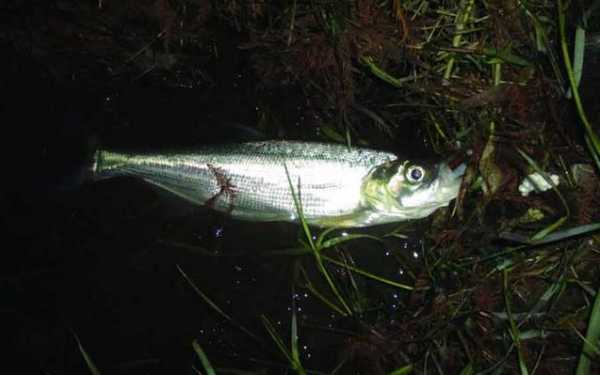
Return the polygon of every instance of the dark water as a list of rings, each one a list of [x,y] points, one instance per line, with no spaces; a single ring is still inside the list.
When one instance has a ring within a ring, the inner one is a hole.
[[[224,123],[246,118],[251,123],[256,110],[256,103],[224,108],[221,98],[210,97],[200,90],[163,91],[146,87],[104,91],[60,88],[39,86],[4,103],[3,124],[12,131],[4,140],[4,191],[2,195],[3,228],[8,235],[2,249],[0,314],[16,365],[26,373],[84,373],[88,371],[74,337],[75,333],[102,373],[153,374],[190,374],[200,366],[190,344],[196,339],[216,367],[284,373],[288,365],[263,326],[260,316],[267,316],[288,344],[292,309],[297,312],[302,360],[306,368],[329,372],[343,359],[346,340],[361,331],[361,320],[375,322],[378,316],[391,317],[402,306],[402,292],[358,277],[355,281],[368,298],[360,319],[344,318],[322,304],[294,277],[301,263],[317,289],[328,291],[311,255],[299,257],[276,255],[278,251],[298,247],[302,232],[298,226],[278,223],[259,224],[234,221],[203,208],[194,208],[132,179],[119,179],[79,185],[78,167],[98,142],[124,147],[185,146],[248,136]],[[393,254],[407,254],[407,264],[412,264],[410,248],[417,252],[419,243],[390,239],[382,244],[366,240],[356,241],[345,247],[359,266],[383,276],[410,283]],[[179,271],[179,266],[216,305],[236,321],[227,321],[198,296]],[[351,279],[335,266],[329,270],[349,286]],[[374,230],[381,235],[392,228],[386,227]],[[240,330],[239,325],[252,332],[255,338]]]

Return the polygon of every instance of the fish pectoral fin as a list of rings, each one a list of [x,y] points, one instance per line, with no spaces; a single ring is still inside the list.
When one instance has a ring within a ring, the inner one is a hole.
[[[337,216],[328,217],[321,219],[315,220],[308,223],[321,227],[337,227],[341,228],[354,227],[361,227],[366,226],[371,224],[373,219],[375,215],[372,211],[365,209],[361,209],[348,214]]]

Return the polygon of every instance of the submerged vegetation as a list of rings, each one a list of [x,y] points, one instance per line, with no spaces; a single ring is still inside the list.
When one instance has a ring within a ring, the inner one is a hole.
[[[54,64],[57,57],[49,54],[54,37],[70,51],[78,51],[78,58],[70,67],[55,63],[50,74],[59,81],[76,74],[85,85],[117,87],[127,82],[202,89],[222,99],[235,97],[215,115],[231,114],[231,121],[244,121],[269,137],[309,139],[391,149],[400,153],[459,155],[469,163],[456,204],[423,221],[367,231],[320,230],[301,223],[297,243],[285,249],[252,249],[252,257],[277,265],[285,258],[288,284],[280,286],[290,298],[249,317],[259,306],[229,309],[230,299],[202,275],[177,266],[182,282],[200,297],[214,326],[222,327],[218,345],[199,334],[187,348],[198,357],[193,366],[198,373],[211,374],[493,374],[591,374],[600,372],[600,157],[598,88],[600,1],[428,0],[281,0],[98,1],[93,7],[57,1],[53,3],[61,17],[80,20],[72,28],[87,24],[77,40],[59,34],[39,36],[41,63]],[[215,251],[210,240],[183,244],[160,238],[161,247],[186,247],[197,252],[198,263],[237,255]],[[552,186],[547,192],[523,195],[518,188],[525,177],[536,172]],[[87,343],[73,332],[90,372],[103,373]],[[295,181],[290,181],[298,214],[302,218],[302,193]],[[311,298],[310,313],[303,313],[300,303]],[[95,72],[83,64],[88,58],[97,62]],[[17,46],[26,37],[15,31],[13,41]],[[118,39],[119,22],[126,22]],[[558,186],[550,177],[559,176]]]

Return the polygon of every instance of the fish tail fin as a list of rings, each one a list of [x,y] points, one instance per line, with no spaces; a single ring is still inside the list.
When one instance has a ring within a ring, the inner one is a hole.
[[[78,148],[79,150],[73,152],[68,159],[68,162],[64,162],[62,170],[57,176],[54,186],[56,190],[68,191],[77,189],[86,183],[96,180],[96,171],[99,157],[101,152],[98,146],[99,144],[97,137],[91,136],[83,142]]]
[[[85,181],[97,181],[103,179],[101,173],[103,162],[103,151],[98,147],[94,152],[89,162],[87,163],[85,172],[86,176]]]

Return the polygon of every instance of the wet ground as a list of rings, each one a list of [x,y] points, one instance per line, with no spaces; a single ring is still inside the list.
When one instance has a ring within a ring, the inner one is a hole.
[[[3,123],[14,124],[15,131],[6,145],[6,176],[10,176],[3,198],[3,224],[11,240],[5,244],[2,266],[3,319],[17,365],[25,373],[86,373],[86,365],[74,338],[74,334],[103,373],[177,374],[192,373],[198,365],[191,341],[198,340],[216,367],[284,373],[288,365],[263,326],[261,315],[272,321],[285,339],[289,334],[293,308],[297,313],[304,366],[329,372],[342,361],[347,340],[362,329],[357,319],[341,317],[296,283],[299,263],[319,289],[328,288],[316,270],[312,256],[285,256],[281,251],[299,247],[300,227],[292,224],[239,222],[161,193],[136,180],[124,178],[90,184],[81,180],[76,172],[90,150],[100,142],[125,147],[169,147],[237,140],[257,135],[224,122],[217,104],[225,98],[205,99],[199,91],[161,91],[157,89],[131,89],[103,94],[41,85],[26,95],[16,95],[8,104]],[[408,264],[419,263],[420,242],[416,233],[413,240],[389,239],[383,243],[367,240],[353,241],[350,254],[360,267],[400,282],[408,281],[393,254],[402,254]],[[363,314],[378,314],[381,309],[393,313],[403,296],[399,290],[358,278],[361,290],[370,290],[368,307],[378,300],[377,311]],[[179,270],[183,270],[214,303],[236,321],[231,322],[217,314],[189,285]],[[238,115],[230,113],[232,122],[256,109],[247,102]],[[395,227],[383,226],[370,233],[383,234]],[[245,334],[240,325],[255,335]]]

